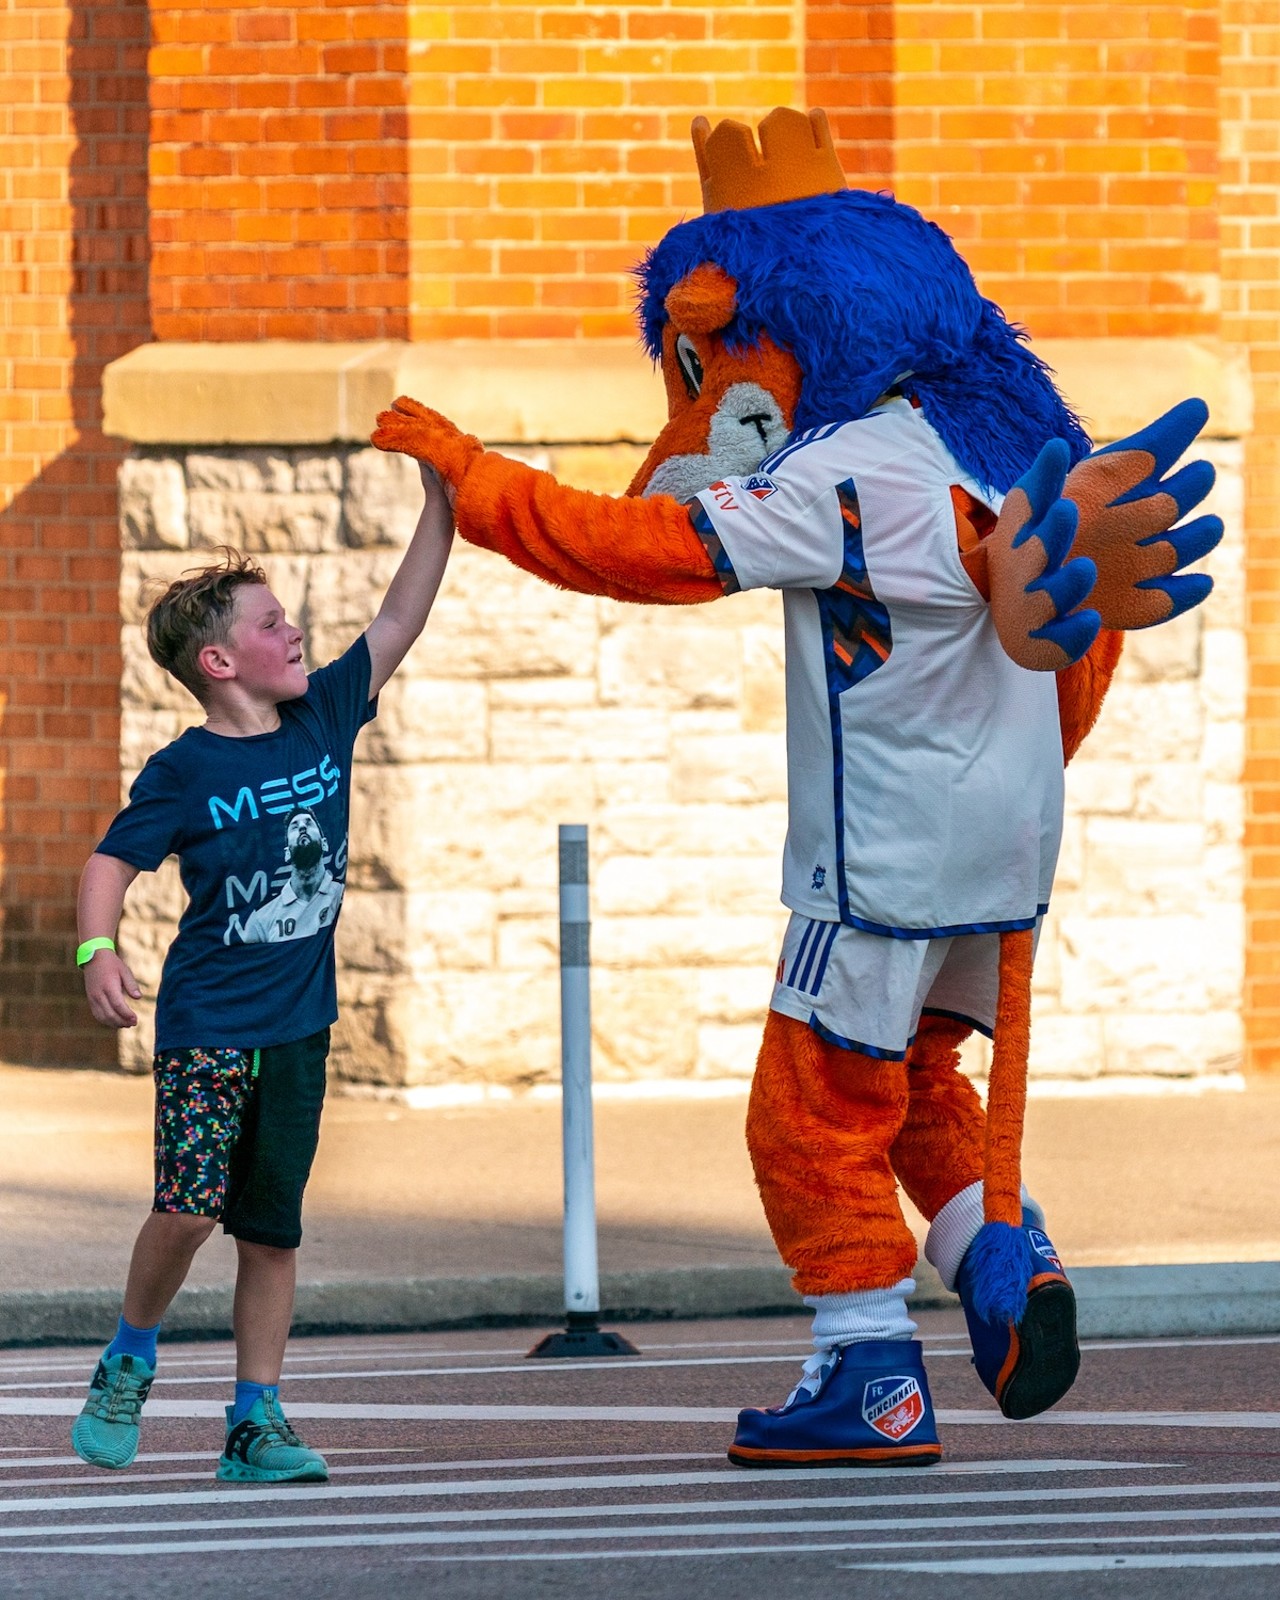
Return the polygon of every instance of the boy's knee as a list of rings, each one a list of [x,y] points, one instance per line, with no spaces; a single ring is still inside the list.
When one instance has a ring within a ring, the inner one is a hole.
[[[236,1245],[238,1252],[263,1262],[273,1264],[278,1263],[282,1264],[297,1256],[297,1246],[280,1246],[252,1241],[236,1237]]]
[[[193,1249],[198,1248],[210,1235],[217,1225],[217,1219],[199,1214],[183,1212],[155,1211],[151,1214],[154,1222],[174,1244]]]

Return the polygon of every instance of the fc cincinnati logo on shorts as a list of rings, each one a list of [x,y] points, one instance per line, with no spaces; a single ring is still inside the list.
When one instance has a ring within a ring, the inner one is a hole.
[[[891,1441],[898,1441],[908,1436],[925,1417],[925,1403],[918,1379],[908,1376],[891,1376],[868,1382],[864,1387],[861,1411],[864,1422]]]
[[[758,500],[764,500],[776,491],[776,485],[769,477],[762,475],[754,475],[743,480],[741,486],[744,491]]]
[[[1033,1251],[1060,1272],[1064,1270],[1052,1243],[1042,1231],[1030,1227],[1027,1231]]]

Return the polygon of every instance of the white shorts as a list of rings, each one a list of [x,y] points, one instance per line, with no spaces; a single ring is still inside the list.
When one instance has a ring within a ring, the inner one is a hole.
[[[834,922],[819,922],[793,912],[785,934],[770,1009],[806,1023],[827,1042],[888,1061],[904,1059],[924,1013],[954,1017],[990,1037],[994,1026],[998,993],[999,933],[969,934],[930,939],[900,939],[872,934]]]

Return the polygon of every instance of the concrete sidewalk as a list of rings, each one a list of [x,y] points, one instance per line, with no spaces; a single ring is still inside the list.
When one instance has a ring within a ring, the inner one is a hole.
[[[328,1327],[438,1326],[478,1319],[554,1320],[561,1304],[559,1104],[539,1099],[434,1110],[332,1095],[308,1202],[301,1265],[300,1323]],[[1029,1105],[1025,1168],[1060,1250],[1072,1268],[1167,1268],[1182,1263],[1279,1263],[1280,1080],[1259,1079],[1243,1093],[1038,1099]],[[151,1198],[151,1088],[149,1080],[102,1073],[0,1069],[0,1342],[40,1338],[93,1338],[111,1328],[133,1238]],[[759,1209],[742,1137],[745,1096],[716,1099],[602,1100],[596,1106],[597,1183],[603,1299],[618,1313],[719,1314],[795,1307]],[[225,1328],[234,1251],[219,1234],[202,1251],[169,1325],[210,1332]],[[1175,1280],[1205,1306],[1186,1305],[1181,1319],[1201,1328],[1228,1284],[1253,1299],[1244,1323],[1255,1332],[1280,1312],[1261,1312],[1253,1302],[1275,1274],[1256,1270]],[[1151,1331],[1118,1300],[1168,1295],[1172,1279],[1148,1272],[1081,1276],[1098,1302],[1111,1298],[1110,1331]],[[922,1300],[938,1303],[942,1290],[929,1272],[921,1274]]]

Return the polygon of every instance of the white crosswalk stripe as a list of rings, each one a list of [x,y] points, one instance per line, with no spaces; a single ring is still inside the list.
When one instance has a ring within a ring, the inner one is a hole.
[[[919,1475],[888,1469],[742,1471],[718,1468],[704,1455],[534,1457],[450,1462],[345,1460],[337,1470],[359,1481],[292,1487],[246,1486],[175,1491],[133,1474],[103,1493],[101,1474],[74,1478],[78,1493],[14,1494],[13,1489],[69,1483],[67,1477],[17,1478],[39,1462],[62,1469],[66,1457],[0,1459],[0,1555],[144,1558],[281,1551],[399,1548],[410,1559],[478,1562],[587,1561],[792,1553],[862,1555],[844,1567],[939,1573],[1079,1572],[1121,1567],[1258,1566],[1280,1561],[1280,1480],[1196,1481],[1193,1469],[1171,1463],[1054,1458],[948,1462]]]
[[[0,1595],[14,1572],[40,1572],[42,1562],[103,1560],[113,1576],[136,1569],[164,1577],[174,1560],[240,1575],[235,1557],[275,1552],[336,1564],[345,1549],[412,1563],[431,1585],[459,1563],[506,1565],[514,1583],[517,1563],[728,1560],[783,1554],[823,1561],[829,1574],[878,1570],[958,1576],[1280,1566],[1280,1480],[1267,1445],[1280,1411],[1092,1410],[1067,1404],[1026,1424],[1006,1424],[993,1407],[938,1410],[942,1425],[959,1430],[955,1455],[977,1448],[1005,1452],[995,1459],[947,1459],[928,1470],[866,1468],[745,1470],[727,1467],[721,1450],[737,1408],[719,1404],[607,1404],[609,1398],[728,1398],[715,1374],[732,1365],[751,1365],[758,1376],[798,1355],[788,1339],[722,1345],[646,1342],[647,1360],[538,1366],[513,1349],[334,1344],[320,1353],[301,1351],[290,1384],[289,1414],[352,1442],[330,1450],[332,1481],[321,1485],[223,1485],[211,1480],[212,1456],[191,1449],[149,1450],[123,1475],[92,1472],[67,1452],[63,1419],[79,1409],[85,1364],[27,1354],[0,1364],[0,1414],[31,1430],[31,1444],[0,1448]],[[146,1412],[168,1426],[222,1416],[229,1357],[175,1354]],[[422,1447],[438,1424],[489,1426],[470,1458],[449,1460]],[[606,1424],[624,1424],[619,1453],[532,1454],[564,1436],[567,1450],[609,1440]],[[1224,1465],[1232,1434],[1253,1443],[1256,1476]],[[652,1368],[651,1388],[616,1387],[598,1375]],[[559,1386],[520,1388],[538,1375],[583,1377],[564,1404]],[[960,1354],[953,1338],[936,1339],[929,1359]],[[169,1433],[173,1444],[199,1442],[202,1428]],[[515,1394],[543,1404],[476,1403]],[[218,1399],[204,1399],[200,1385],[218,1386]],[[372,1433],[349,1424],[388,1423]]]

